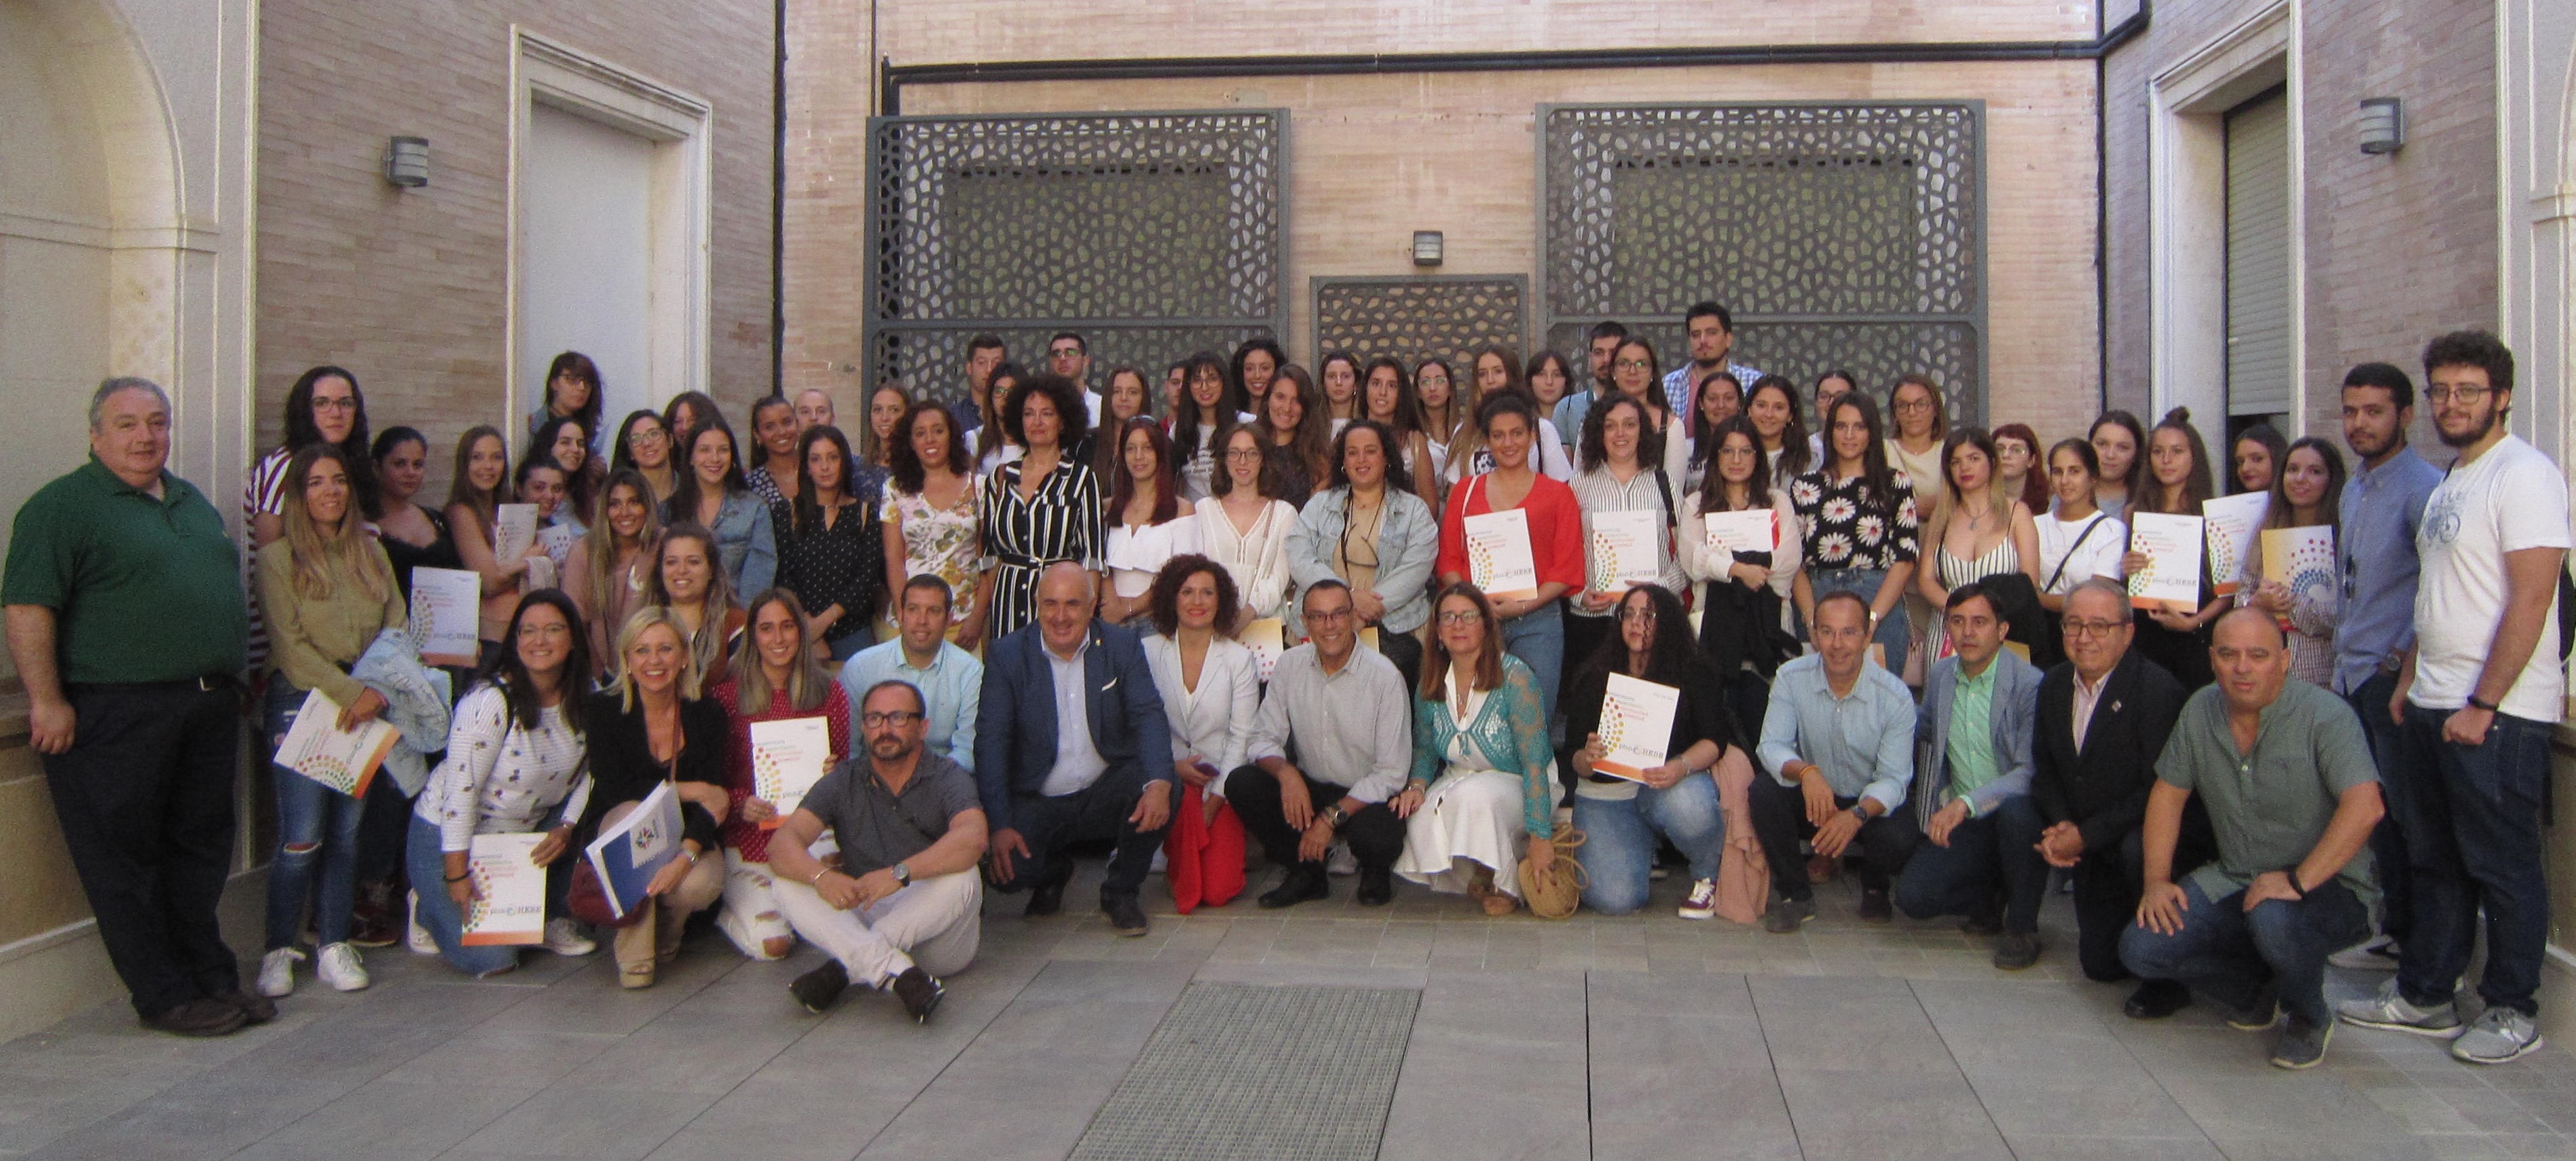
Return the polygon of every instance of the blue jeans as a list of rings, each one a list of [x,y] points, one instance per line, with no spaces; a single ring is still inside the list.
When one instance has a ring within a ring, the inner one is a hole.
[[[1917,846],[1895,885],[1892,902],[1912,919],[1927,920],[1946,915],[1974,916],[1988,913],[1998,894],[2003,895],[2003,931],[2016,934],[2035,934],[2049,867],[2034,848],[2045,825],[2029,795],[2015,795],[1984,816],[1969,819],[1952,829],[1947,847],[1925,840]]]
[[[1643,786],[1635,797],[1626,801],[1573,797],[1574,825],[1588,837],[1578,856],[1588,878],[1582,902],[1604,915],[1624,915],[1640,909],[1647,901],[1658,835],[1668,839],[1688,859],[1692,878],[1713,880],[1718,877],[1725,837],[1718,788],[1710,775],[1693,773],[1666,790]]]
[[[1819,601],[1829,593],[1847,591],[1859,596],[1865,604],[1873,602],[1887,576],[1887,569],[1838,568],[1812,570],[1809,575],[1811,593]],[[1910,643],[1910,630],[1902,601],[1876,626],[1872,640],[1885,648],[1885,669],[1903,674]]]
[[[360,824],[364,816],[363,800],[338,793],[284,767],[271,764],[279,832],[269,874],[265,944],[267,950],[292,947],[300,941],[307,904],[312,903],[318,941],[323,947],[349,939],[355,895],[355,870]],[[272,750],[290,729],[308,691],[294,688],[281,673],[273,673],[265,694],[264,723]]]
[[[519,959],[517,946],[464,946],[461,941],[462,914],[445,885],[446,872],[440,830],[430,822],[416,815],[411,818],[405,864],[418,900],[416,921],[434,938],[443,959],[461,971],[476,977],[515,967]]]
[[[2442,740],[2442,728],[2450,712],[2408,705],[2400,738],[2400,788],[2390,806],[2403,825],[2410,866],[2411,930],[2401,944],[2398,990],[2410,1002],[2422,1007],[2448,1001],[2472,954],[2478,910],[2487,916],[2488,956],[2478,992],[2487,1004],[2535,1015],[2549,919],[2539,814],[2548,764],[2549,724],[2497,713],[2485,743],[2467,747]]]
[[[2381,891],[2379,930],[2403,946],[2410,932],[2413,902],[2410,887],[2409,856],[2394,796],[2401,792],[2402,768],[2398,761],[2401,727],[2390,720],[2387,708],[2395,686],[2395,674],[2378,672],[2346,697],[2359,716],[2380,777],[2387,814],[2374,829],[2370,846]]]
[[[1530,668],[1541,698],[1544,718],[1551,729],[1554,721],[1565,650],[1564,618],[1559,603],[1550,602],[1501,624],[1501,636],[1505,651],[1520,659]]]
[[[2249,913],[2241,907],[2241,889],[2213,901],[2191,879],[2182,883],[2187,902],[2179,931],[2167,936],[2133,922],[2122,933],[2121,958],[2131,972],[2146,979],[2175,979],[2236,1009],[2251,1008],[2267,983],[2275,983],[2284,1009],[2321,1028],[2333,1020],[2322,990],[2327,956],[2369,934],[2368,909],[2340,879],[2310,888],[2304,901],[2267,900]]]

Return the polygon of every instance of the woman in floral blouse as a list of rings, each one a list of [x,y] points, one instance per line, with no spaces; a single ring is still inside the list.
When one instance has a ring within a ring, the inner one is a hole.
[[[1827,417],[1826,463],[1820,470],[1794,477],[1788,491],[1804,533],[1802,569],[1794,582],[1794,595],[1802,624],[1811,622],[1817,599],[1834,591],[1851,591],[1870,603],[1874,641],[1884,647],[1883,665],[1901,671],[1910,639],[1906,621],[1891,615],[1898,607],[1916,568],[1919,552],[1918,517],[1912,479],[1888,463],[1877,405],[1865,394],[1854,391],[1835,399]]]
[[[977,579],[988,563],[981,547],[977,501],[980,478],[967,469],[971,461],[963,434],[946,408],[935,402],[925,401],[912,404],[895,424],[887,441],[890,473],[881,513],[888,571],[886,592],[899,594],[910,577],[927,573],[946,581],[952,593],[953,633],[964,647],[972,648]]]

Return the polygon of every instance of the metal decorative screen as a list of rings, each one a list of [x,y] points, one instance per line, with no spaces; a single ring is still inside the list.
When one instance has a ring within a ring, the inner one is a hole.
[[[1162,367],[1200,349],[1228,352],[1245,339],[1285,332],[1285,113],[1276,109],[1072,115],[883,117],[871,119],[871,188],[866,244],[869,308],[863,324],[869,383],[900,375],[920,393],[949,398],[961,392],[967,340],[978,331],[1004,339],[1012,359],[1038,371],[1048,335],[1066,329],[1086,336],[1096,388],[1109,367],[1132,362],[1158,383]]]
[[[1528,283],[1522,275],[1312,278],[1316,359],[1332,350],[1348,350],[1363,360],[1389,354],[1409,364],[1436,354],[1461,365],[1474,349],[1494,343],[1519,351],[1526,344]]]
[[[1788,375],[1805,387],[1827,368],[1847,368],[1875,392],[1905,372],[1926,372],[1943,384],[1954,420],[1974,421],[1983,413],[1986,294],[1981,101],[1913,103],[1831,103],[1541,107],[1541,292],[1547,346],[1579,355],[1587,326],[1611,318],[1648,337],[1666,368],[1688,358],[1682,315],[1693,302],[1711,298],[1728,306],[1736,323],[1733,361]]]

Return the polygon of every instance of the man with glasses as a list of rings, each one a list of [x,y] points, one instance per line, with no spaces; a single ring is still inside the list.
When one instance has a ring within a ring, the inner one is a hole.
[[[1702,301],[1691,306],[1686,313],[1685,324],[1690,360],[1665,374],[1661,385],[1670,413],[1685,416],[1696,415],[1699,391],[1709,378],[1723,371],[1734,380],[1740,393],[1748,393],[1763,374],[1757,369],[1729,361],[1734,337],[1730,310],[1716,301]]]
[[[1359,865],[1358,903],[1381,906],[1392,899],[1392,866],[1404,847],[1406,821],[1423,796],[1405,788],[1411,765],[1410,697],[1397,666],[1375,650],[1358,648],[1356,615],[1350,588],[1336,578],[1312,584],[1302,596],[1302,614],[1310,640],[1286,651],[1275,666],[1247,748],[1247,763],[1210,788],[1233,803],[1238,819],[1287,872],[1280,885],[1257,899],[1261,908],[1274,909],[1329,896],[1325,857],[1332,841],[1342,837]]]
[[[791,983],[790,993],[811,1012],[825,1012],[854,979],[893,992],[915,1022],[925,1022],[943,998],[941,978],[965,970],[978,950],[982,888],[975,870],[986,849],[987,825],[973,777],[962,767],[925,747],[922,691],[903,681],[884,681],[865,691],[856,714],[867,754],[846,759],[809,790],[778,828],[771,851],[777,905],[797,934],[833,958]],[[808,851],[828,827],[842,854],[839,867],[827,867]]]
[[[1860,918],[1878,923],[1893,919],[1888,885],[1902,871],[1918,836],[1913,826],[1897,817],[1913,777],[1916,708],[1910,689],[1886,668],[1868,663],[1870,608],[1857,594],[1838,590],[1817,601],[1811,637],[1817,652],[1781,665],[1772,687],[1756,756],[1770,776],[1754,778],[1748,808],[1778,896],[1764,918],[1766,932],[1792,934],[1817,913],[1799,840],[1810,839],[1816,854],[1838,862],[1857,841],[1864,854]]]
[[[1896,907],[1917,921],[1955,914],[1967,919],[1961,929],[1971,935],[1999,935],[1990,960],[2000,970],[2023,970],[2035,964],[2041,952],[2036,926],[2048,873],[2035,848],[2042,826],[2028,793],[2032,777],[2033,716],[2040,672],[2003,646],[2008,626],[1995,600],[1978,581],[1951,590],[1943,621],[1956,654],[1933,663],[1916,727],[1921,793],[1914,795],[1916,817],[1929,846],[1917,846],[1895,888]]]
[[[2342,589],[2334,640],[2334,688],[2355,705],[2392,801],[2391,815],[2378,826],[2372,845],[2383,892],[2379,933],[2365,943],[2336,953],[2331,962],[2347,969],[2393,971],[2410,925],[2409,858],[2393,802],[2398,728],[2388,709],[2405,653],[2414,641],[2414,606],[2419,570],[2415,544],[2426,502],[2443,475],[2407,445],[2415,400],[2414,383],[2402,369],[2384,362],[2355,366],[2342,381],[2341,403],[2344,434],[2359,463],[2338,498],[2339,533],[2335,544]]]
[[[1057,333],[1050,338],[1047,350],[1049,370],[1068,379],[1081,389],[1089,412],[1092,432],[1100,429],[1103,411],[1103,397],[1091,388],[1087,378],[1090,361],[1086,341],[1082,335],[1070,331]]]
[[[865,648],[844,663],[838,677],[855,717],[865,691],[889,680],[900,680],[922,691],[926,705],[929,744],[959,765],[973,770],[983,663],[946,638],[952,621],[952,589],[942,578],[927,572],[908,579],[900,596],[897,638]]]
[[[2118,953],[2123,932],[2134,920],[2143,882],[2142,822],[2155,768],[2187,694],[2173,675],[2131,649],[2134,629],[2128,595],[2119,583],[2096,576],[2077,585],[2066,598],[2062,627],[2066,658],[2040,681],[2034,727],[2031,799],[2043,824],[2036,850],[2048,864],[2072,872],[2078,935],[2078,963],[2087,979],[2107,983],[2131,978]],[[2123,1012],[2134,1019],[2163,1018],[2189,1004],[2190,992],[2176,980],[2145,980],[2126,1001]],[[2196,802],[2187,805],[2173,866],[2179,874],[2206,860],[2211,843],[2205,814]]]
[[[2550,924],[2540,819],[2549,769],[2550,733],[2563,714],[2558,593],[2570,537],[2566,478],[2547,456],[2506,430],[2515,388],[2512,353],[2490,333],[2464,330],[2432,340],[2423,359],[2436,432],[2460,457],[2429,496],[2416,537],[2420,573],[2414,606],[2416,639],[2386,712],[2403,714],[2390,801],[2411,859],[2411,922],[2393,984],[2377,997],[2341,1006],[2342,1019],[2361,1025],[2445,1038],[2460,1026],[2452,995],[2473,954],[2480,912],[2486,917],[2486,966],[2478,989],[2486,1010],[2452,1042],[2452,1055],[2468,1063],[2501,1064],[2538,1049],[2537,999]]]

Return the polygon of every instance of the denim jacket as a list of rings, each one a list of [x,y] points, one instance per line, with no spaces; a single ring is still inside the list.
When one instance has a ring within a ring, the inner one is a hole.
[[[1416,493],[1389,489],[1383,502],[1386,506],[1378,536],[1379,565],[1374,590],[1387,605],[1382,627],[1385,632],[1411,633],[1429,619],[1428,585],[1439,549],[1439,529],[1435,516]],[[1336,488],[1319,492],[1307,501],[1285,540],[1285,557],[1296,587],[1285,612],[1292,641],[1302,636],[1302,593],[1316,582],[1337,576],[1332,567],[1335,547],[1343,533],[1350,489]]]
[[[773,585],[777,564],[775,533],[768,506],[752,491],[728,492],[711,530],[716,537],[719,562],[733,588],[738,604],[747,600]]]

